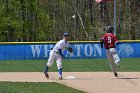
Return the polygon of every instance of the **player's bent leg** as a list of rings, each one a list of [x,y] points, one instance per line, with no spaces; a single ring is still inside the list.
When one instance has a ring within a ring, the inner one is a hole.
[[[52,67],[49,65],[48,67],[48,65],[47,63],[44,73],[46,78],[50,78],[49,77],[48,73],[49,67]]]
[[[119,66],[120,59],[118,54],[117,53],[115,48],[111,48],[110,51],[111,55],[112,54],[114,61],[116,67],[119,68],[120,68],[120,64]]]
[[[111,65],[110,66],[113,72],[115,77],[118,77],[117,70],[116,70],[114,62],[113,62],[109,64]]]
[[[114,61],[115,64],[117,68],[120,68],[120,63],[119,65],[120,59],[117,53],[113,55]]]
[[[53,65],[53,62],[48,61],[47,66],[46,64],[45,72],[48,72],[49,68]]]
[[[53,64],[53,62],[49,62],[48,60],[48,62],[45,69],[44,73],[46,78],[50,78],[49,77],[48,71],[49,69]]]
[[[46,65],[44,73],[46,78],[49,78],[48,71],[49,69],[53,64],[55,58],[56,57],[51,54]]]
[[[58,71],[59,75],[59,79],[62,80],[63,79],[62,76],[62,68],[59,68]]]
[[[54,63],[55,55],[52,54],[54,53],[51,53],[47,63],[45,71],[48,72],[48,70],[53,64]]]
[[[119,63],[120,62],[120,58],[118,54],[116,53],[113,54],[113,58],[115,62],[115,63]]]
[[[116,64],[112,61],[111,63],[110,61],[110,66],[113,72],[115,77],[118,77],[117,71],[115,65]]]
[[[119,77],[118,76],[114,62],[114,60],[112,54],[111,55],[110,50],[108,50],[106,51],[108,60],[112,71],[114,73],[115,77]]]
[[[58,72],[60,81],[61,80],[63,79],[62,76],[62,64],[58,64],[57,62]]]
[[[63,58],[60,57],[56,58],[57,66],[58,70],[59,78],[61,81],[63,79],[62,74],[62,59]]]

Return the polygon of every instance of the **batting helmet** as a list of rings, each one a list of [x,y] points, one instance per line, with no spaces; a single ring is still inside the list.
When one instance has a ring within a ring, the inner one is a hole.
[[[69,36],[69,35],[66,31],[63,35],[64,37]]]
[[[105,28],[107,33],[112,33],[114,30],[115,29],[111,26],[109,26]]]

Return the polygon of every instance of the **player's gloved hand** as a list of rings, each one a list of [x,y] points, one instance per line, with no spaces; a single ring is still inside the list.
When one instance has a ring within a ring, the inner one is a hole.
[[[70,53],[73,53],[73,50],[70,46],[67,48]]]

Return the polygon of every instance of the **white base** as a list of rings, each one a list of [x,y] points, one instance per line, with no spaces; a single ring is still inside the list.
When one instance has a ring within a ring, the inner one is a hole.
[[[73,76],[66,76],[68,77],[64,77],[64,79],[73,80],[73,79],[77,79],[77,77]]]

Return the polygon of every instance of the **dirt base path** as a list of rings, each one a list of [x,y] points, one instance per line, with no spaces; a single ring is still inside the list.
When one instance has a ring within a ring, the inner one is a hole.
[[[0,81],[4,81],[21,82],[57,82],[76,89],[82,90],[88,93],[139,93],[140,91],[140,72],[119,72],[119,77],[117,78],[113,77],[115,76],[110,72],[65,72],[63,73],[64,79],[65,80],[61,80],[63,81],[57,79],[57,73],[55,72],[51,72],[49,73],[50,77],[50,79],[46,79],[44,76],[44,73],[38,72],[1,72],[0,75]]]

